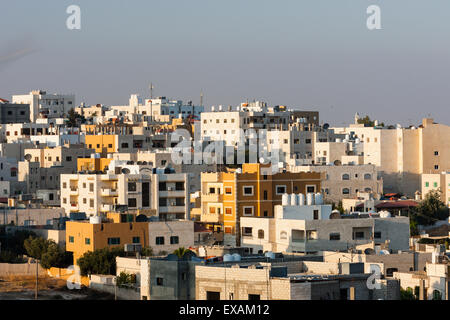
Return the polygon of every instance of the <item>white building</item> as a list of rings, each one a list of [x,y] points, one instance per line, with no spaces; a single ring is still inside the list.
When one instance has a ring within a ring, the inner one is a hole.
[[[12,95],[12,103],[26,104],[30,105],[30,119],[33,123],[40,115],[49,118],[58,118],[65,117],[70,109],[75,107],[75,95],[57,94],[49,94],[45,91],[39,90],[35,90],[26,95]]]

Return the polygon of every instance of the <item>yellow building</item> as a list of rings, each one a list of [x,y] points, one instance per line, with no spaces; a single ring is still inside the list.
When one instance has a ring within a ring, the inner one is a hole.
[[[105,169],[110,163],[113,159],[111,158],[78,158],[77,161],[77,168],[78,172],[83,171],[104,171]]]
[[[126,244],[141,244],[143,247],[148,245],[149,241],[148,237],[149,229],[148,222],[111,222],[94,224],[87,221],[68,221],[66,224],[66,251],[73,252],[74,264],[77,264],[77,260],[86,252],[105,248],[122,247]],[[116,221],[124,221],[116,217],[110,217]]]
[[[323,180],[323,174],[310,172],[293,173],[289,172],[283,172],[272,175],[270,165],[254,164],[243,164],[242,172],[233,171],[229,172],[202,173],[201,200],[201,220],[217,230],[222,228],[226,235],[239,235],[239,218],[244,216],[265,217],[274,217],[274,206],[280,204],[283,193],[315,193],[321,191],[321,180]]]
[[[100,153],[105,152],[109,153],[113,153],[118,151],[117,148],[118,135],[112,134],[101,134],[99,135],[86,135],[85,138],[85,145],[89,148],[95,149],[95,152]]]

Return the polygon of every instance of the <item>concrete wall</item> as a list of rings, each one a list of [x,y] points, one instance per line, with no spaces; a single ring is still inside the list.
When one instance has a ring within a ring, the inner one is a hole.
[[[0,276],[19,275],[23,275],[34,276],[36,273],[36,265],[34,264],[27,264],[29,263],[22,264],[18,264],[0,263]],[[46,274],[46,270],[44,269],[39,265],[38,270],[39,275],[44,275]]]

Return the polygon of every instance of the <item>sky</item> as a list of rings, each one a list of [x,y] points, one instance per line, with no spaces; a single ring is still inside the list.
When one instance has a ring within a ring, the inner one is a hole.
[[[42,0],[38,1],[16,0],[0,2],[0,98],[10,99],[13,94],[25,94],[32,90],[41,89],[53,93],[74,93],[77,103],[115,105],[127,104],[130,95],[136,93],[149,98],[149,84],[154,83],[154,95],[198,103],[203,92],[205,106],[235,105],[248,100],[262,100],[271,105],[283,105],[302,110],[319,110],[321,121],[338,127],[353,122],[355,111],[387,124],[418,125],[423,117],[433,117],[436,122],[450,125],[450,18],[450,1],[446,0],[234,0],[95,0]],[[68,5],[78,5],[81,9],[81,30],[69,30],[66,26]],[[381,8],[381,30],[369,30],[366,25],[368,6],[374,4]]]

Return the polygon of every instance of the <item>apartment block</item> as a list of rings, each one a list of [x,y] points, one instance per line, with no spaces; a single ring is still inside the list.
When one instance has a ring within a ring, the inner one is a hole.
[[[450,172],[445,172],[433,174],[421,174],[421,193],[423,199],[432,190],[441,192],[441,199],[446,205],[450,207]]]
[[[364,218],[346,219],[331,215],[331,206],[319,204],[303,204],[297,204],[276,205],[274,218],[257,218],[241,217],[242,246],[251,247],[255,251],[294,252],[314,252],[330,250],[346,250],[368,244],[374,245],[388,243],[391,250],[409,250],[409,218],[405,217],[385,218]]]
[[[201,220],[225,231],[225,237],[239,246],[239,225],[240,217],[271,217],[274,213],[274,206],[281,203],[283,193],[315,193],[321,189],[322,173],[297,173],[283,172],[272,174],[270,165],[254,164],[243,164],[242,169],[227,172],[207,173],[202,173],[201,205],[202,209]]]

